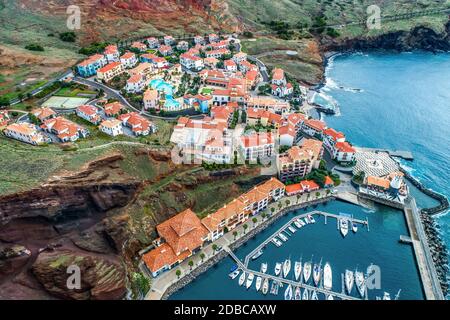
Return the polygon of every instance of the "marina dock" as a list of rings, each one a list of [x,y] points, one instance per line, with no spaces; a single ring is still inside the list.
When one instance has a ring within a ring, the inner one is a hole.
[[[392,150],[379,148],[372,148],[359,147],[355,148],[359,151],[366,152],[385,152],[389,154],[390,156],[395,157],[401,158],[405,160],[410,160],[410,161],[414,160],[413,154],[409,151],[396,150]]]

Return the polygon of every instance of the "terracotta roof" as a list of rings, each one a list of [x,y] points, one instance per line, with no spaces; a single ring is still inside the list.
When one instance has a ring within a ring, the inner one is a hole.
[[[350,153],[354,153],[357,151],[347,142],[337,142],[335,146],[338,151],[341,152]]]
[[[368,176],[367,179],[367,184],[370,185],[374,185],[385,189],[389,189],[390,185],[390,181],[387,179],[374,176]]]
[[[97,114],[98,113],[98,109],[96,107],[88,105],[82,105],[77,108],[77,111],[81,112],[89,116],[93,116]]]
[[[141,74],[137,73],[133,75],[127,80],[127,83],[131,84],[135,84],[141,82],[143,80],[143,76]]]
[[[82,66],[84,67],[97,62],[99,60],[104,59],[104,56],[100,54],[96,54],[92,56],[91,56],[77,65]]]
[[[121,59],[127,60],[132,58],[136,56],[135,55],[133,52],[127,52],[121,56]]]
[[[157,90],[156,90],[149,89],[145,91],[143,100],[154,100],[158,99],[159,94]]]
[[[121,121],[120,121],[116,119],[112,119],[110,120],[106,120],[102,122],[100,126],[103,127],[112,128],[121,127]]]
[[[183,54],[179,57],[183,59],[196,61],[203,60],[200,57],[193,55],[187,52]]]
[[[40,107],[42,108],[33,109],[31,113],[35,116],[41,121],[46,119],[54,115],[56,115],[56,112],[50,108],[46,107]]]
[[[163,244],[156,248],[143,255],[142,259],[151,272],[155,272],[166,266],[171,266],[177,262],[185,259],[192,253],[188,251],[184,252],[178,256],[174,253],[172,248],[166,243]]]
[[[284,70],[280,68],[275,68],[272,72],[272,79],[275,80],[279,81],[284,79],[285,75],[284,77]]]
[[[21,133],[21,134],[30,136],[36,133],[37,131],[36,126],[30,123],[27,123],[23,122],[21,123],[14,123],[7,126],[5,130],[10,131]]]
[[[299,182],[298,184],[294,184],[286,186],[286,194],[291,195],[289,194],[294,194],[299,193],[304,191],[303,187]]]
[[[167,52],[172,50],[172,47],[165,45],[161,45],[158,50],[161,52]]]
[[[306,120],[306,116],[304,114],[300,113],[291,113],[287,118],[288,122],[289,122],[294,125],[298,125],[297,124],[302,122]]]
[[[115,62],[113,62],[99,69],[97,72],[101,73],[105,73],[118,67],[121,65],[121,62],[117,61]]]
[[[304,122],[304,124],[313,129],[317,131],[322,132],[326,127],[326,123],[320,120],[313,119],[309,119]]]
[[[324,185],[326,186],[330,185],[334,185],[334,181],[332,180],[330,176],[326,176],[325,179]]]
[[[115,102],[107,104],[104,107],[105,114],[109,116],[119,114],[120,112],[123,108],[122,104],[118,102]]]
[[[278,131],[280,136],[283,135],[287,135],[291,136],[295,138],[296,134],[295,128],[291,125],[287,124],[289,125],[285,125],[281,127],[280,127]]]
[[[323,142],[315,139],[306,139],[306,138],[301,141],[301,145],[300,145],[302,148],[312,150],[313,153],[317,155],[320,155],[323,147]]]
[[[324,134],[330,137],[335,141],[346,138],[345,137],[345,136],[342,132],[338,132],[332,128],[328,128],[323,131]]]
[[[227,67],[231,67],[236,66],[236,64],[233,60],[229,59],[231,60],[226,60],[224,61],[224,65]]]
[[[108,54],[115,54],[119,52],[118,49],[119,48],[115,45],[110,45],[105,48],[105,52],[103,53]]]
[[[302,184],[303,190],[310,189],[308,190],[312,191],[320,189],[320,187],[315,181],[311,180],[305,180],[300,182],[301,186]]]

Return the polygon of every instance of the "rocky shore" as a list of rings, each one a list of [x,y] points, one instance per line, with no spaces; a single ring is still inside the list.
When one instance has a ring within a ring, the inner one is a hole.
[[[230,250],[236,250],[250,239],[273,224],[286,214],[292,211],[316,205],[336,199],[333,195],[325,198],[320,199],[303,204],[289,206],[283,209],[277,214],[268,219],[250,231],[231,245],[230,246]],[[218,263],[229,254],[223,250],[222,250],[213,257],[205,262],[200,266],[169,287],[160,300],[166,300],[173,294],[193,281],[199,276]]]

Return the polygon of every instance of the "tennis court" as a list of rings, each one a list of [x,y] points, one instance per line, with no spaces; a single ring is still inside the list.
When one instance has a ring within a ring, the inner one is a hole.
[[[41,106],[46,107],[48,107],[62,109],[73,109],[78,107],[86,103],[90,100],[89,98],[69,97],[62,97],[54,96],[50,98]]]

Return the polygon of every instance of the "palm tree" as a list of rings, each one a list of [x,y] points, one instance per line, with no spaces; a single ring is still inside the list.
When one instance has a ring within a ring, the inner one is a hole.
[[[194,264],[193,260],[190,260],[188,263],[188,264],[190,267],[191,272]]]
[[[307,201],[309,201],[310,197],[310,192],[308,192],[307,195]]]
[[[289,206],[291,202],[288,198],[288,200],[286,200],[286,206]]]
[[[278,204],[278,207],[281,211],[282,205],[282,204],[280,201]]]
[[[267,215],[264,211],[261,215],[264,221],[267,217]]]
[[[296,197],[297,199],[297,203],[298,203],[301,197],[300,193],[299,195],[298,193]]]
[[[274,214],[275,210],[275,208],[273,206],[271,209],[272,214]]]
[[[316,192],[316,198],[318,199],[320,196],[320,192]]]
[[[252,220],[254,227],[255,227],[258,220],[255,216]]]
[[[212,247],[214,254],[218,248],[217,244],[213,244]]]
[[[178,269],[176,272],[176,274],[178,278],[179,279],[181,275],[181,270]]]
[[[328,188],[326,191],[326,195],[329,195],[331,192]]]
[[[202,251],[202,253],[200,253],[201,262],[203,262],[205,257],[205,255]]]
[[[248,225],[246,224],[243,225],[244,233],[246,233],[246,229],[248,228]]]
[[[233,232],[234,239],[235,241],[238,234],[238,232],[236,231]]]

